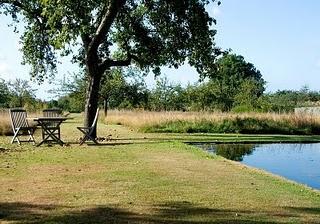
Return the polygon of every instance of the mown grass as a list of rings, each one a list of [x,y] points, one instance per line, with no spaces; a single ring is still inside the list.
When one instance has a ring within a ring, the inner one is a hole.
[[[100,123],[98,132],[100,136],[112,135],[112,139],[98,146],[90,145],[80,147],[74,143],[80,136],[75,127],[80,124],[80,117],[75,117],[62,126],[62,139],[71,144],[64,147],[54,146],[35,147],[27,143],[21,146],[8,144],[10,137],[0,137],[0,223],[7,223],[176,223],[317,223],[320,219],[320,192],[269,174],[216,156],[212,156],[196,148],[179,142],[186,139],[200,140],[202,135],[176,134],[154,134],[138,133],[122,126],[106,126]],[[230,134],[229,139],[236,137]]]
[[[157,112],[135,111],[112,111],[108,113],[107,122],[113,124],[122,124],[139,130],[145,132],[181,133],[232,133],[255,134],[284,134],[305,135],[320,134],[320,117],[304,114],[283,114],[265,113],[261,114],[257,113],[240,114],[230,113],[188,112]]]

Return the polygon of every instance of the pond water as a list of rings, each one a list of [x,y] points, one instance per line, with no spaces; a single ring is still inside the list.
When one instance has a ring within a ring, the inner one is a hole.
[[[320,190],[320,143],[304,144],[285,144],[279,143],[277,144],[196,144],[201,148],[207,150],[208,152],[216,154],[232,160],[238,161],[249,166],[255,167],[284,177]]]

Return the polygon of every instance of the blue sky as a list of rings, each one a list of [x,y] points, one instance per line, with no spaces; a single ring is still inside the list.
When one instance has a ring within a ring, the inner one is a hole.
[[[218,33],[216,36],[216,44],[224,49],[231,48],[234,53],[243,55],[246,60],[254,64],[261,72],[264,78],[267,82],[267,92],[274,91],[281,89],[299,89],[304,85],[308,85],[310,89],[320,91],[320,30],[319,26],[320,16],[320,1],[312,0],[270,0],[266,1],[258,0],[222,0],[222,4],[218,7],[211,5],[208,8],[209,12],[216,18],[218,23],[216,27]],[[20,65],[21,59],[21,54],[18,50],[19,46],[19,40],[18,35],[12,33],[13,28],[7,27],[9,19],[2,15],[0,17],[0,77],[9,80],[17,77],[25,79],[29,79],[28,73],[29,67]],[[187,66],[183,66],[177,70],[164,69],[163,72],[174,82],[179,82],[184,84],[197,82],[198,76],[194,69]],[[59,66],[57,78],[61,78],[64,75],[77,69],[72,65],[63,60],[63,64]],[[48,99],[49,95],[45,92],[53,86],[46,83],[35,87],[39,89],[37,97],[44,99]],[[146,77],[146,81],[151,87],[154,82],[153,76]]]

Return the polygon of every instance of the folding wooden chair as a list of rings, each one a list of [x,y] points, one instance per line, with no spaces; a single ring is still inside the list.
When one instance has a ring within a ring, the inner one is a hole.
[[[62,113],[62,110],[58,108],[50,108],[48,109],[44,109],[43,112],[43,116],[46,117],[60,117]]]
[[[18,144],[21,144],[21,142],[33,142],[33,144],[35,143],[35,139],[34,139],[33,135],[35,131],[36,127],[33,127],[29,126],[29,125],[26,118],[27,118],[27,113],[25,109],[19,108],[14,108],[9,110],[10,114],[11,123],[14,134],[11,143],[18,142]],[[19,136],[29,136],[29,139],[27,140],[21,140],[20,141]]]
[[[51,131],[49,132],[53,134],[59,139],[60,139],[60,122],[51,121],[46,124],[47,131]],[[43,112],[43,116],[46,117],[60,117],[62,113],[62,110],[58,108],[51,108],[49,109],[44,109]],[[48,133],[42,129],[42,139],[50,139],[48,137]],[[51,140],[47,140],[49,141]]]
[[[98,143],[95,138],[94,139],[91,135],[97,126],[98,117],[99,113],[99,107],[96,112],[96,114],[92,124],[90,127],[78,127],[76,128],[84,134],[84,135],[80,142],[80,145],[82,145],[85,141],[90,140],[94,142],[95,144],[99,144]]]

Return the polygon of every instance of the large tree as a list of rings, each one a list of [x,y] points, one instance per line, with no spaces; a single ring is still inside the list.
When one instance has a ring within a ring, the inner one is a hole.
[[[217,102],[220,106],[222,110],[230,110],[234,104],[234,97],[241,93],[243,94],[243,89],[246,85],[250,85],[250,88],[253,88],[252,93],[256,98],[262,95],[265,89],[265,81],[262,76],[261,72],[251,63],[246,61],[243,56],[231,53],[227,53],[218,59],[216,63],[216,68],[210,75],[210,80],[209,85],[211,86],[211,90],[215,93]]]
[[[133,64],[146,72],[152,71],[156,74],[160,74],[160,67],[164,65],[177,68],[187,60],[190,65],[195,66],[200,74],[206,74],[208,65],[214,62],[216,55],[221,52],[214,46],[214,36],[216,32],[212,26],[215,21],[206,11],[206,5],[212,2],[221,3],[215,0],[89,0],[85,1],[74,0],[0,0],[0,11],[12,16],[14,22],[22,21],[25,28],[21,37],[23,57],[23,62],[31,65],[31,75],[41,82],[46,78],[54,75],[56,71],[57,53],[64,55],[73,54],[73,61],[79,63],[86,71],[88,78],[88,85],[86,93],[85,125],[90,125],[93,120],[98,103],[98,97],[101,78],[112,66],[126,66]]]

